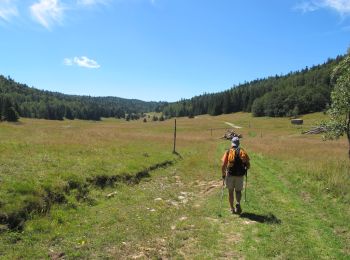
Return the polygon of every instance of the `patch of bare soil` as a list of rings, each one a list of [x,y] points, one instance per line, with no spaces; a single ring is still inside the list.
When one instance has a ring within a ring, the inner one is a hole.
[[[65,259],[65,253],[63,252],[55,252],[51,250],[50,251],[48,255],[51,260],[61,260]]]
[[[165,237],[163,238],[158,238],[154,240],[151,240],[141,244],[137,244],[133,242],[122,242],[122,245],[118,248],[119,247],[108,248],[106,251],[111,259],[163,259],[165,260],[170,258],[170,254],[168,252],[168,242],[169,238]]]
[[[307,191],[302,191],[300,194],[304,202],[308,203],[312,202],[312,199],[310,193],[306,192]]]
[[[222,186],[222,181],[218,181],[214,180],[215,181],[208,181],[210,182],[204,181],[198,181],[196,182],[196,186],[199,188],[201,196],[202,194],[207,195],[213,192],[214,190],[219,191],[219,190]]]
[[[197,242],[194,238],[189,238],[178,251],[179,254],[185,259],[191,259],[191,254],[193,257],[193,252],[195,252],[195,248],[197,247],[198,240]]]

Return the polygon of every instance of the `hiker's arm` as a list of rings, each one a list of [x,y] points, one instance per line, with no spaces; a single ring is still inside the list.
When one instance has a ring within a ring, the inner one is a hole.
[[[250,164],[249,159],[246,164],[246,168],[249,169],[250,169]]]
[[[222,172],[222,178],[225,178],[226,176],[226,165],[224,164],[222,164],[222,170],[221,168]]]
[[[226,177],[226,173],[227,161],[228,152],[225,152],[224,156],[222,158],[222,165],[221,169],[222,173],[222,178],[225,178]]]
[[[244,151],[243,153],[242,160],[247,170],[248,169],[250,168],[250,159],[247,153]]]
[[[247,158],[246,156],[247,161],[246,164],[247,169],[250,169],[250,159],[248,155],[249,154],[246,154]]]

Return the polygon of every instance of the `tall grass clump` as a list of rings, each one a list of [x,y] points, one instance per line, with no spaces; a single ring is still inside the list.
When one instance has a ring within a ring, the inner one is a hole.
[[[323,183],[324,190],[340,198],[346,202],[350,202],[350,166],[348,160],[343,160],[335,161],[331,159],[315,163],[309,163],[307,169],[307,174],[313,179],[317,181],[322,181]]]

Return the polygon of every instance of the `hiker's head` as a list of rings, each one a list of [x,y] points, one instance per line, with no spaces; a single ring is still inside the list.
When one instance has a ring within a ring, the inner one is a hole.
[[[239,137],[236,136],[232,138],[231,142],[233,147],[238,147],[240,143]]]

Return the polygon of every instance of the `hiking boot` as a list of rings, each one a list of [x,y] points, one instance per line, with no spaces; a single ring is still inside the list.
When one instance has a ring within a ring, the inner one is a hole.
[[[240,205],[241,204],[236,204],[236,209],[235,213],[237,214],[241,214],[242,213],[242,209]]]

